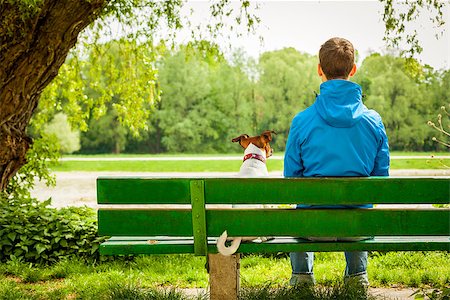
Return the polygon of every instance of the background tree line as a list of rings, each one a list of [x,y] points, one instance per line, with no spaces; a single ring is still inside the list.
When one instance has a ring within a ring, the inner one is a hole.
[[[242,133],[255,134],[267,129],[273,129],[278,132],[273,146],[277,152],[284,150],[291,120],[299,112],[314,102],[314,92],[319,92],[320,80],[316,73],[318,57],[289,48],[263,53],[257,60],[247,57],[243,51],[236,51],[227,58],[214,47],[193,47],[186,45],[171,49],[162,44],[157,47],[141,46],[137,51],[121,41],[113,41],[99,46],[84,59],[69,58],[65,68],[58,77],[59,83],[52,89],[52,97],[57,97],[62,112],[71,109],[70,90],[75,91],[77,103],[81,98],[98,103],[103,103],[102,97],[113,97],[98,111],[88,111],[85,127],[80,123],[81,134],[76,130],[69,131],[65,124],[68,120],[59,113],[46,119],[45,131],[54,133],[59,137],[62,152],[95,153],[223,153],[240,151],[230,139]],[[450,70],[437,70],[410,60],[405,65],[405,59],[391,54],[382,55],[375,53],[365,58],[353,80],[362,86],[366,106],[379,112],[384,121],[392,150],[430,151],[440,149],[431,139],[434,130],[426,125],[450,99]],[[151,103],[152,112],[146,117],[147,123],[144,130],[124,125],[121,118],[127,105],[142,105],[150,93],[160,95],[159,100]],[[82,79],[85,86],[82,90],[70,85],[74,76]],[[152,65],[146,64],[145,56],[157,56]],[[135,76],[127,79],[130,69]],[[132,57],[133,65],[126,63]],[[111,95],[112,90],[119,91]]]

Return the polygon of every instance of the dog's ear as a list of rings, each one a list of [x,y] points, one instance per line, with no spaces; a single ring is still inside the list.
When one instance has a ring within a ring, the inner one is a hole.
[[[272,141],[272,133],[275,134],[276,134],[276,132],[272,130],[268,130],[264,131],[261,135],[261,136],[265,141],[267,143],[271,141]]]
[[[241,139],[245,138],[249,138],[249,135],[247,134],[243,134],[237,137],[232,139],[232,142],[240,142],[241,140]]]

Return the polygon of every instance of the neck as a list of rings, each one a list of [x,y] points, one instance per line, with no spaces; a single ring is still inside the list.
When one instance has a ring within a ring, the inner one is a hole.
[[[258,147],[251,143],[250,143],[246,149],[245,148],[244,154],[248,154],[251,153],[261,155],[264,157],[265,157],[265,151],[264,151]]]
[[[249,144],[247,148],[245,149],[244,154],[244,161],[252,158],[257,159],[263,162],[265,162],[266,158],[265,151],[264,151],[258,147],[253,144]]]

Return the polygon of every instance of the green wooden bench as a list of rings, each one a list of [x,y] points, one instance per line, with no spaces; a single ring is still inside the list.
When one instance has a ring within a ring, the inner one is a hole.
[[[131,178],[103,177],[97,179],[97,195],[100,206],[98,213],[99,234],[112,237],[100,246],[100,253],[104,255],[191,253],[198,255],[209,255],[211,299],[234,299],[239,288],[238,255],[228,258],[217,255],[216,240],[226,229],[229,236],[275,236],[272,240],[262,243],[241,243],[237,253],[261,253],[303,251],[350,251],[354,250],[401,251],[450,251],[450,210],[429,208],[383,208],[365,209],[270,209],[266,208],[248,209],[230,208],[232,204],[288,204],[303,203],[319,205],[388,204],[414,205],[423,204],[448,204],[450,200],[450,178],[444,178],[312,178],[293,179],[280,178]],[[373,236],[373,239],[355,242],[313,242],[298,238],[303,237],[346,237]],[[236,278],[229,274],[215,275],[215,267],[219,273],[225,270],[236,270]],[[221,277],[232,278],[228,286]],[[230,286],[234,287],[234,291],[230,291]]]

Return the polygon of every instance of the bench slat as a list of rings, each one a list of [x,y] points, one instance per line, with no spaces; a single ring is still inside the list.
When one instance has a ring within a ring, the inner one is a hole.
[[[371,204],[446,204],[450,203],[450,180],[446,178],[401,178],[371,177],[369,178],[267,178],[249,178],[205,179],[205,198],[207,204],[258,204],[262,203],[277,204],[295,204],[300,203],[320,205],[327,204]]]
[[[98,209],[98,229],[99,235],[114,236],[131,236],[129,235],[142,236],[170,235],[177,236],[193,236],[192,225],[192,215],[191,210],[186,209],[168,210],[154,210],[132,209]]]
[[[166,179],[120,178],[115,178],[99,177],[97,180],[97,200],[99,204],[191,204],[190,193],[190,179]]]
[[[365,204],[369,203],[378,204],[445,204],[450,203],[450,180],[446,178],[388,178],[384,177],[356,178],[246,178],[178,178],[174,179],[166,178],[111,178],[99,177],[97,181],[97,198],[99,204],[190,204],[190,180],[205,180],[205,199],[207,204],[293,204],[297,203],[316,204],[330,204],[330,200],[335,204]]]
[[[281,235],[290,236],[336,236],[340,237],[351,236],[428,235],[450,235],[450,210],[446,209],[415,210],[357,209],[269,209],[261,210],[228,209],[224,210],[206,210],[206,224],[207,236],[219,236],[225,229],[230,236],[277,236]],[[163,210],[100,209],[98,213],[100,235],[118,236],[154,236],[161,235],[184,236],[192,236],[192,214],[190,210],[175,210],[171,211]],[[345,221],[353,220],[349,223]]]
[[[374,250],[379,251],[449,251],[449,237],[434,236],[432,237],[404,237],[401,236],[397,237],[376,237],[371,240],[356,242],[314,242],[288,237],[279,237],[264,243],[242,243],[238,251],[240,253],[269,253],[299,251],[341,251],[345,250],[350,251],[370,251]],[[174,239],[158,237],[115,237],[100,245],[100,254],[106,255],[148,254],[194,253],[194,244],[193,239],[182,238]],[[217,249],[215,243],[215,239],[208,239],[208,253],[217,253]],[[155,238],[160,238],[157,243]]]
[[[338,237],[355,236],[380,236],[401,235],[405,236],[426,235],[450,235],[450,209],[410,210],[395,209],[390,210],[380,209],[298,209],[296,210],[266,210],[262,211],[252,210],[219,210],[207,211],[207,226],[208,236],[218,236],[226,229],[229,236],[263,236],[270,235],[277,236],[281,235],[290,236],[316,236],[325,237],[334,236]]]

